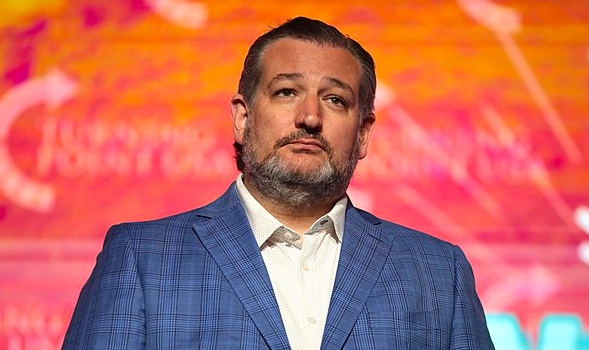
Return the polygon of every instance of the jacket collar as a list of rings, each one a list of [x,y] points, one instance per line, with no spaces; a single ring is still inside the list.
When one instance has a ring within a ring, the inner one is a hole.
[[[342,348],[357,320],[381,272],[391,248],[395,235],[383,234],[381,220],[366,212],[357,209],[349,202],[346,213],[345,234],[342,246],[323,337],[321,348],[338,349]]]
[[[233,183],[227,191],[219,199],[205,207],[196,211],[197,219],[193,225],[196,234],[217,264],[228,281],[270,348],[282,349],[289,348],[288,340],[268,273],[245,213],[240,203]]]
[[[287,336],[267,270],[245,213],[237,194],[234,182],[219,199],[195,212],[197,217],[193,225],[194,230],[204,246],[209,252],[233,288],[244,307],[268,344],[270,348],[289,348]],[[348,337],[382,269],[387,256],[391,248],[394,236],[381,233],[381,221],[370,214],[357,210],[348,200],[344,237],[322,342],[322,348],[341,348]]]

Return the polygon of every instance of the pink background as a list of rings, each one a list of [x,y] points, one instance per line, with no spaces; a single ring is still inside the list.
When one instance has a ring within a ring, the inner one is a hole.
[[[514,312],[525,330],[534,337],[541,317],[548,313],[575,313],[589,323],[589,33],[589,8],[584,1],[565,0],[543,1],[519,0],[372,1],[367,5],[351,1],[255,1],[123,0],[119,1],[3,0],[0,4],[0,290],[0,349],[58,349],[80,290],[91,271],[108,227],[114,223],[152,219],[198,207],[218,197],[237,175],[233,159],[229,98],[236,90],[242,63],[249,46],[259,34],[293,16],[304,15],[325,20],[361,42],[375,57],[378,78],[377,125],[367,158],[361,161],[349,192],[355,204],[385,219],[415,228],[461,245],[474,267],[479,294],[487,312]]]

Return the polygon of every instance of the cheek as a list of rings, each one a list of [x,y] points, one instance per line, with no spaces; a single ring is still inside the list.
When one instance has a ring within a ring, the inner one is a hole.
[[[348,132],[343,134],[338,135],[339,137],[333,140],[332,146],[334,150],[335,156],[342,159],[349,159],[354,148],[354,145],[357,141],[357,132]]]
[[[272,151],[276,142],[280,137],[281,133],[270,123],[266,122],[252,128],[251,137],[251,142],[258,151],[259,154],[266,155]]]
[[[349,148],[345,146],[347,146],[351,149],[358,136],[358,128],[354,125],[340,125],[342,124],[336,126],[335,132],[333,133],[332,138],[333,142],[338,143],[340,147],[344,149]]]
[[[296,131],[292,126],[292,123],[286,122],[285,118],[274,117],[270,117],[260,121],[256,128],[255,135],[259,141],[262,146],[268,145],[268,147],[273,147],[277,140],[286,136]]]

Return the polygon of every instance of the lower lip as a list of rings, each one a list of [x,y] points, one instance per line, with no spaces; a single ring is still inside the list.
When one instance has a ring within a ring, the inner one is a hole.
[[[288,145],[292,146],[297,149],[303,150],[316,151],[321,150],[323,149],[319,146],[315,144],[296,143],[291,143]]]

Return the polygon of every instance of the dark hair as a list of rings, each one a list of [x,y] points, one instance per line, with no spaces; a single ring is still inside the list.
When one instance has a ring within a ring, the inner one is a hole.
[[[353,39],[344,35],[336,28],[321,21],[302,17],[296,17],[260,36],[251,46],[246,57],[237,92],[244,97],[245,102],[251,105],[256,93],[262,74],[262,59],[266,47],[280,39],[291,38],[345,49],[353,55],[361,66],[362,74],[359,91],[359,113],[362,118],[373,112],[376,87],[375,65],[372,57],[360,44]]]
[[[360,65],[362,72],[359,90],[359,102],[358,107],[361,120],[373,112],[376,87],[375,63],[370,54],[355,40],[343,34],[336,28],[321,21],[302,17],[296,17],[269,31],[256,39],[250,48],[245,59],[242,73],[239,82],[238,93],[242,95],[246,103],[251,106],[262,76],[262,62],[265,49],[271,44],[283,38],[290,38],[344,49],[354,56]],[[238,170],[243,171],[244,165],[241,156],[242,146],[235,143],[236,158]]]

